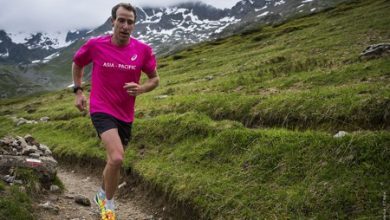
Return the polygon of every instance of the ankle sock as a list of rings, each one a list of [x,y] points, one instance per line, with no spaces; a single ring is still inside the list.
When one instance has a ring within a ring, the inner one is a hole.
[[[104,190],[100,187],[98,190],[98,193],[99,197],[105,199],[106,198],[106,194]]]
[[[109,200],[107,199],[106,201],[105,208],[110,210],[114,210],[115,209],[114,200],[113,199]]]

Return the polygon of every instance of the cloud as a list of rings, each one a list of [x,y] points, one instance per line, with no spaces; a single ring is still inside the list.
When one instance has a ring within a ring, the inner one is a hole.
[[[126,2],[128,1],[106,0],[102,0],[98,1],[94,0],[12,0],[0,0],[0,28],[9,31],[54,31],[67,30],[81,28],[94,28],[104,23],[109,17],[111,12],[111,8],[116,4],[120,2]],[[132,0],[131,3],[136,6],[150,6],[161,7],[184,2],[190,2],[194,0],[167,0],[163,1],[147,0]],[[202,0],[202,2],[221,8],[231,7],[240,0]]]

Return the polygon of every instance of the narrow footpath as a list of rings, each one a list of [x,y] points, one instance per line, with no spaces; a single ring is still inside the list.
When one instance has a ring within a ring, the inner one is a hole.
[[[36,216],[40,220],[96,220],[100,219],[97,206],[93,201],[96,190],[100,184],[100,180],[97,173],[90,172],[81,169],[73,170],[69,168],[59,167],[57,173],[57,175],[65,186],[65,191],[62,193],[51,193],[47,195],[44,195],[39,199],[38,204],[34,204]],[[129,198],[132,196],[124,195],[120,195],[120,191],[115,199],[117,208],[117,216],[119,220],[157,220],[162,218],[157,217],[157,212],[148,206],[144,199],[136,198]],[[75,202],[75,197],[80,195],[89,199],[92,204],[89,206],[83,206]],[[124,184],[123,183],[124,187],[130,187]]]

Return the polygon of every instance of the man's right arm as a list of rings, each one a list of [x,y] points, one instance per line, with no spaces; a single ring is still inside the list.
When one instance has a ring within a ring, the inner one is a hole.
[[[85,68],[79,66],[73,62],[72,67],[72,72],[74,87],[77,88],[81,88],[84,69]],[[75,106],[81,111],[87,110],[86,109],[86,98],[83,93],[83,90],[81,89],[77,89],[75,95]]]

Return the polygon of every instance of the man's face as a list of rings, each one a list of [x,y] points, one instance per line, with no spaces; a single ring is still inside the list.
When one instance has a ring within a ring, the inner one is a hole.
[[[117,16],[115,20],[111,20],[114,28],[113,33],[114,31],[113,36],[117,41],[117,43],[122,44],[124,44],[128,42],[130,35],[134,29],[135,23],[135,17],[133,12],[125,9],[126,8],[120,7],[119,7],[116,13],[116,17]]]

